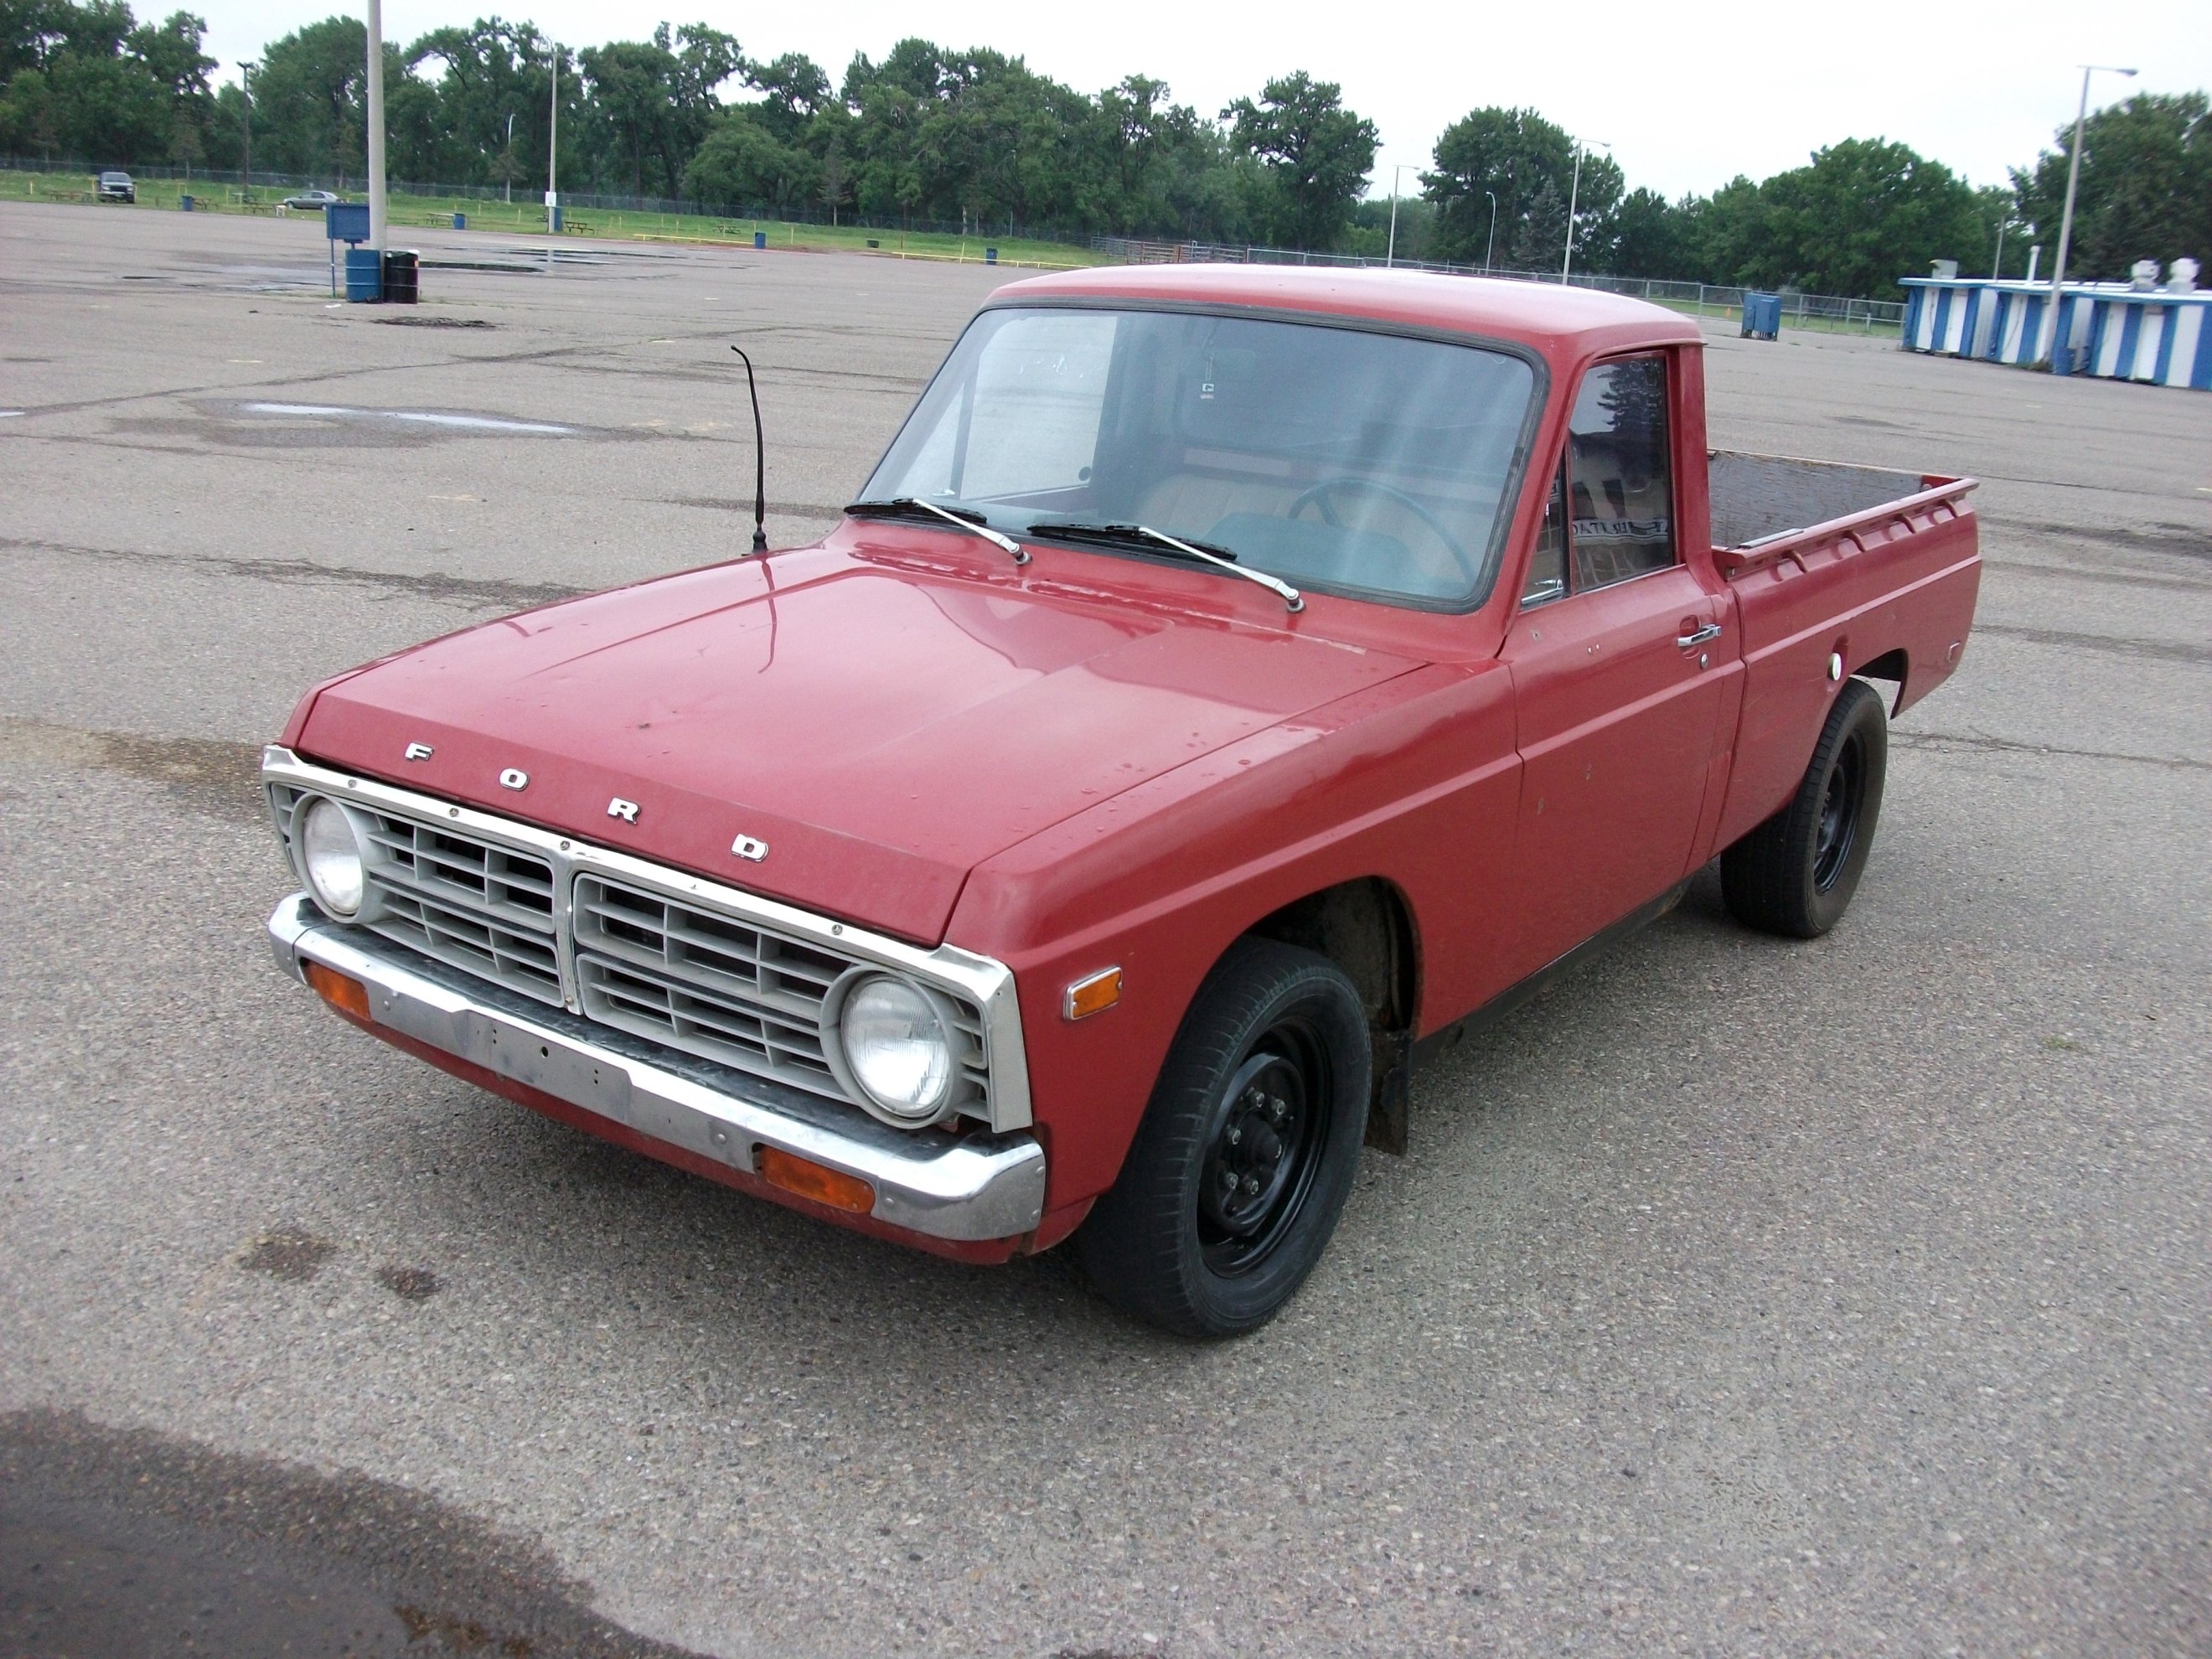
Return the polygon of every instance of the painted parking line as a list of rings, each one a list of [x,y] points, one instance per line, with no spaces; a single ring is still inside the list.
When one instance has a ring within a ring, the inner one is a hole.
[[[415,410],[362,409],[355,407],[283,403],[256,402],[242,405],[246,413],[283,416],[385,420],[467,430],[546,435],[576,435],[576,428],[559,424],[509,420],[496,417]]]
[[[0,410],[0,418],[21,417],[27,412],[21,410]]]

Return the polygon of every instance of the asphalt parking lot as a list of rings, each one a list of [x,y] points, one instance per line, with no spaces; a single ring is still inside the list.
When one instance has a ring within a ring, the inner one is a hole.
[[[1236,1344],[1187,1346],[1130,1324],[1088,1295],[1062,1255],[973,1271],[849,1237],[611,1148],[489,1097],[342,1027],[270,967],[260,926],[287,884],[250,769],[306,685],[356,661],[535,602],[742,552],[753,456],[734,339],[759,363],[777,544],[818,532],[857,486],[957,327],[1001,273],[883,259],[574,243],[549,275],[542,245],[428,233],[420,308],[331,307],[316,224],[0,205],[0,1652],[978,1654],[2207,1653],[2212,1632],[2212,397],[1927,360],[1850,337],[1711,338],[1712,433],[1721,445],[1978,477],[1987,570],[1979,626],[1957,680],[1899,722],[1880,842],[1845,925],[1810,947],[1740,932],[1706,881],[1677,912],[1419,1079],[1408,1158],[1370,1158],[1331,1254],[1280,1321]]]

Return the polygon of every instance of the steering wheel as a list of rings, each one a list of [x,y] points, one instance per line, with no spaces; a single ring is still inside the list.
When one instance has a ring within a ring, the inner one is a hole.
[[[1364,492],[1379,495],[1400,506],[1419,519],[1449,554],[1462,573],[1471,573],[1473,566],[1464,548],[1431,510],[1413,496],[1393,487],[1369,478],[1348,476],[1322,479],[1301,493],[1291,505],[1286,516],[1295,520],[1310,504],[1317,507],[1323,523],[1340,527],[1341,522],[1330,502],[1336,494]]]

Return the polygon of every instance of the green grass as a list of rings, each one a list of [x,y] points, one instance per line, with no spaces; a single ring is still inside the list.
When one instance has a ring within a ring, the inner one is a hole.
[[[750,246],[756,232],[765,233],[769,248],[875,252],[884,257],[981,264],[988,247],[997,247],[999,264],[1016,268],[1064,269],[1103,263],[1102,256],[1074,246],[1029,240],[827,226],[744,218],[583,209],[567,214],[564,240],[622,240]],[[546,211],[538,201],[498,201],[394,194],[387,199],[387,223],[397,228],[449,228],[455,212],[465,214],[468,230],[507,234],[545,232]],[[196,210],[271,215],[287,191],[257,187],[249,204],[234,182],[149,179],[138,181],[138,208],[175,211],[184,194],[194,196]],[[92,178],[0,170],[0,199],[93,203]]]
[[[1781,318],[1783,330],[1899,337],[1901,324],[1855,319],[1847,323],[1839,319],[1814,315],[1800,318],[1785,310]],[[1682,313],[1740,322],[1740,307],[1716,303],[1702,306],[1692,301],[1655,298],[1648,302]]]
[[[564,240],[586,245],[596,239],[750,246],[756,231],[765,233],[771,249],[875,252],[883,257],[981,264],[987,246],[999,249],[998,264],[1010,268],[1066,269],[1108,263],[1104,257],[1071,245],[1028,240],[826,226],[764,220],[586,209],[568,215]],[[546,211],[537,201],[507,204],[471,198],[396,195],[388,199],[387,223],[397,228],[449,228],[455,211],[465,214],[469,230],[493,234],[544,234]],[[149,179],[138,182],[139,209],[176,210],[181,194],[193,194],[197,210],[270,215],[286,191],[257,187],[249,205],[234,182]],[[91,177],[0,170],[0,200],[93,201]],[[1898,337],[1900,325],[1809,316],[1801,319],[1784,312],[1784,330]],[[1733,320],[1739,315],[1735,307],[1672,300],[1654,301],[1680,313]]]

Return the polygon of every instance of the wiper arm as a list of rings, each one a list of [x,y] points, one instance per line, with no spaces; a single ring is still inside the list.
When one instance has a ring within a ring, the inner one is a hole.
[[[1268,574],[1243,567],[1231,556],[1186,542],[1150,527],[1134,524],[1032,524],[1030,533],[1039,536],[1121,542],[1143,541],[1164,546],[1268,588],[1284,599],[1289,611],[1295,613],[1305,608],[1298,589]]]
[[[946,508],[921,498],[903,496],[878,501],[864,501],[849,503],[842,511],[850,515],[890,515],[921,512],[931,514],[963,531],[991,542],[1011,555],[1017,564],[1028,564],[1030,556],[1018,542],[983,523],[981,514]]]

